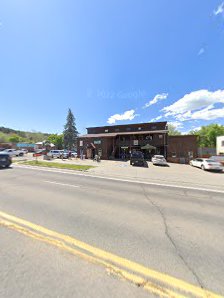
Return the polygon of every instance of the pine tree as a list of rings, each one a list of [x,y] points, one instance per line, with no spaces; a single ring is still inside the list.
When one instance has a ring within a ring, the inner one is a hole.
[[[75,119],[75,118],[70,108],[69,108],[67,117],[65,126],[64,127],[64,133],[63,131],[64,137],[64,145],[65,149],[71,150],[75,148],[74,147],[76,148],[77,142],[78,132],[76,128]]]

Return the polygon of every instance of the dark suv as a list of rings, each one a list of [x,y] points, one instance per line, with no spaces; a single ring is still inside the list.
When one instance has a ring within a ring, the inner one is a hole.
[[[3,167],[7,168],[11,165],[12,161],[10,155],[8,153],[0,152],[0,168]]]
[[[134,151],[136,152],[132,152],[130,159],[130,165],[138,165],[143,166],[145,165],[144,156],[142,152],[140,151]]]

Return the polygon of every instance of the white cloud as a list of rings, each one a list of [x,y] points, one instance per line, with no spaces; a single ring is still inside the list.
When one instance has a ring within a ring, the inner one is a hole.
[[[201,48],[198,53],[198,56],[202,56],[200,55],[204,54],[205,50],[204,48]]]
[[[175,128],[179,129],[177,128],[183,128],[183,124],[181,122],[175,121],[170,121],[169,123],[168,121],[168,126],[169,124],[175,126]]]
[[[224,108],[214,109],[213,109],[210,107],[203,109],[199,111],[197,111],[188,116],[189,119],[212,120],[220,118],[224,118]],[[184,120],[188,120],[187,118]]]
[[[197,131],[201,130],[201,126],[197,127],[194,127],[190,130]]]
[[[216,8],[218,9],[214,10],[214,15],[223,14],[224,12],[224,2],[223,2]]]
[[[126,111],[122,114],[117,114],[113,115],[108,118],[107,123],[112,124],[113,124],[117,121],[128,120],[132,120],[137,116],[139,115],[135,114],[135,110],[133,109],[131,110]]]
[[[159,120],[164,116],[158,116],[158,117],[151,119],[150,122],[154,122]]]
[[[145,104],[143,108],[146,108],[152,105],[157,103],[159,101],[166,99],[168,97],[168,93],[160,93],[162,94],[157,94],[152,100]]]
[[[195,91],[185,95],[185,96],[178,100],[173,104],[162,109],[165,113],[164,117],[172,116],[179,121],[183,121],[193,119],[193,120],[202,119],[206,120],[215,119],[219,118],[224,117],[224,108],[217,108],[219,109],[214,108],[214,105],[219,103],[224,104],[224,90],[218,90],[213,92],[206,90],[201,90]]]

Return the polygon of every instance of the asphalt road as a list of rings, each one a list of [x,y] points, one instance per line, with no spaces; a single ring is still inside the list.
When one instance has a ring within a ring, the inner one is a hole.
[[[186,282],[199,288],[207,289],[220,295],[224,295],[224,193],[191,190],[184,188],[176,188],[118,181],[61,173],[19,168],[0,170],[0,212],[15,216],[57,232],[64,235],[68,235],[85,243],[142,265],[148,268]],[[155,297],[152,293],[127,281],[123,277],[113,273],[103,266],[95,264],[48,243],[35,239],[17,229],[0,225],[0,297]]]

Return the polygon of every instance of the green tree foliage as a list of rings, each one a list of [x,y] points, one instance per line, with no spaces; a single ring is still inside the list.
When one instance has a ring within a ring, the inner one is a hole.
[[[1,132],[0,133],[0,143],[4,143],[7,142],[7,137],[5,133]]]
[[[172,136],[177,135],[181,135],[181,132],[176,129],[176,126],[172,125],[173,124],[168,124],[168,134]]]
[[[41,141],[46,140],[50,134],[38,132],[29,132],[16,130],[4,127],[0,127],[0,142],[20,142],[35,143]],[[17,137],[19,137],[19,141],[18,139]],[[17,136],[16,137],[16,138],[13,137]]]
[[[10,141],[8,142],[17,143],[20,141],[20,137],[16,134],[11,135],[8,139]]]
[[[203,126],[202,126],[200,130],[196,131],[192,131],[189,133],[200,136],[199,137],[199,146],[202,147],[216,147],[216,137],[219,136],[224,136],[224,125],[214,124],[209,124],[211,125]]]
[[[53,143],[55,145],[56,149],[60,149],[59,150],[63,149],[63,134],[57,135],[59,134],[51,134],[48,138],[47,140],[51,143]]]
[[[69,109],[67,117],[65,126],[64,127],[64,133],[63,131],[64,139],[64,146],[66,149],[71,150],[75,147],[77,142],[78,132],[76,128],[75,122],[75,118],[71,110],[72,109]]]

